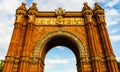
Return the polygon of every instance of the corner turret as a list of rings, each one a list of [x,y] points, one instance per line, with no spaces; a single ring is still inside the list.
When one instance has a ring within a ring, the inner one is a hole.
[[[92,17],[93,13],[91,8],[90,8],[87,3],[88,2],[84,3],[84,6],[82,10],[82,13],[85,18],[86,23],[91,22],[92,21]]]
[[[16,16],[15,25],[16,23],[19,24],[25,25],[26,23],[25,19],[26,21],[26,16],[27,12],[26,3],[22,2],[22,5],[19,7],[18,8],[16,11]]]
[[[96,16],[98,23],[101,22],[105,22],[105,15],[104,17],[105,13],[104,15],[104,9],[98,5],[98,1],[97,3],[96,1],[95,6],[93,10],[95,16]]]
[[[35,21],[37,14],[38,10],[36,6],[38,4],[34,2],[33,1],[32,5],[28,10],[28,23],[30,23],[34,24],[35,22]]]

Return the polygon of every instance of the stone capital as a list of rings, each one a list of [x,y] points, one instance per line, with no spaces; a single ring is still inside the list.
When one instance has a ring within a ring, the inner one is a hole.
[[[97,60],[101,61],[101,57],[99,56],[93,56],[92,59],[92,61],[97,61]]]
[[[5,62],[14,62],[14,60],[15,58],[11,56],[6,56]]]
[[[116,61],[116,58],[113,56],[109,56],[105,58],[107,59],[105,60],[110,61]]]
[[[20,61],[25,62],[29,62],[29,57],[25,56],[22,56],[20,59]]]
[[[90,10],[86,10],[82,12],[85,19],[86,23],[92,22],[92,20],[93,12]]]

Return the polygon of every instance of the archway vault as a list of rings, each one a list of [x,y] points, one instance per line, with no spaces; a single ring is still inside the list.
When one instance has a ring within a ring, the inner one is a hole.
[[[75,55],[76,56],[77,64],[80,60],[81,59],[82,61],[82,58],[86,58],[87,60],[87,55],[86,48],[84,44],[81,39],[76,36],[76,35],[71,32],[63,30],[55,30],[57,31],[53,31],[46,34],[41,37],[43,38],[40,38],[37,42],[33,51],[33,58],[39,58],[43,60],[44,61],[45,56],[50,49],[55,46],[59,46],[60,45],[65,46],[71,49]]]

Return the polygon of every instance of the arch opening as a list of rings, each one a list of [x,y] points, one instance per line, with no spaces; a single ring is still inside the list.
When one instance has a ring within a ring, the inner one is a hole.
[[[45,55],[46,57],[46,55],[49,51],[50,50],[54,47],[57,46],[64,46],[70,49],[74,54],[77,61],[78,61],[80,56],[79,57],[80,54],[79,49],[73,40],[68,37],[64,36],[54,36],[56,37],[52,37],[46,44],[43,49],[42,55],[43,54],[45,54],[41,57],[44,57],[43,60],[45,60]]]
[[[53,31],[46,34],[39,39],[41,40],[38,40],[33,51],[33,58],[38,58],[41,65],[40,65],[42,69],[43,70],[44,70],[45,58],[45,57],[49,51],[50,50],[54,47],[57,46],[64,46],[70,49],[73,53],[75,55],[77,67],[77,71],[81,70],[79,71],[83,70],[82,67],[83,60],[87,59],[87,52],[85,47],[84,44],[81,39],[71,32],[62,30],[56,30],[58,31]]]
[[[56,46],[52,48],[48,51],[48,52],[45,58],[45,67],[44,72],[62,72],[60,71],[65,72],[77,72],[76,63],[76,59],[74,54],[73,51],[71,51],[68,47],[64,46]]]

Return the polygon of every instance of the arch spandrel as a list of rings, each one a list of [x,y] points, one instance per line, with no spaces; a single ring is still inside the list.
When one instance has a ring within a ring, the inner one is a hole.
[[[63,30],[55,30],[57,31],[53,31],[46,34],[41,37],[37,42],[34,48],[33,53],[33,57],[36,58],[41,58],[42,56],[41,57],[42,53],[42,52],[45,47],[47,43],[55,37],[59,36],[60,37],[66,37],[66,38],[71,40],[69,41],[71,41],[75,44],[77,48],[79,53],[72,52],[75,54],[75,55],[76,56],[77,56],[78,60],[77,58],[78,61],[81,57],[81,60],[83,58],[87,58],[87,51],[85,50],[87,50],[84,44],[81,39],[71,32]],[[76,55],[76,54],[78,54],[80,55]]]

